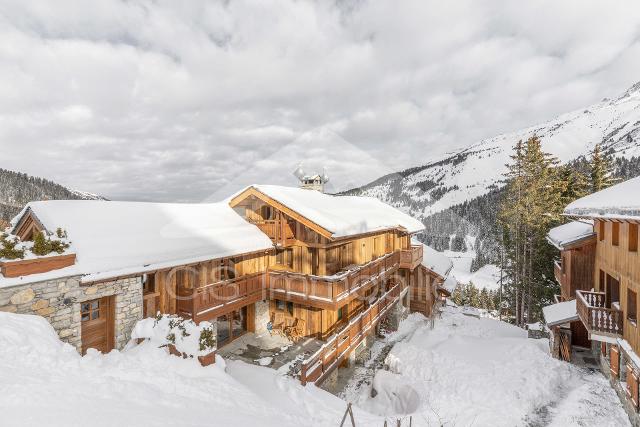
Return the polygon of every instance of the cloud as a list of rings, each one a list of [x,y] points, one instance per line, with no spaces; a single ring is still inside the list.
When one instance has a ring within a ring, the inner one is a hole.
[[[0,166],[54,179],[66,185],[120,199],[197,202],[252,181],[292,183],[291,171],[300,160],[311,168],[328,167],[336,190],[362,184],[387,172],[416,165],[495,134],[515,130],[615,95],[640,79],[640,7],[636,2],[556,1],[518,2],[503,0],[441,2],[433,0],[363,0],[323,2],[285,0],[171,1],[62,0],[54,2],[0,1],[0,139]]]

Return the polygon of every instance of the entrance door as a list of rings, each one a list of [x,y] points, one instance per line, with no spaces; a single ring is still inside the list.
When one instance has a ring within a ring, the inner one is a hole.
[[[616,302],[620,303],[620,286],[619,281],[614,278],[607,273],[607,277],[606,296],[607,298],[606,305],[609,309],[612,303]]]
[[[238,310],[233,311],[217,318],[217,343],[218,349],[247,332],[247,307],[246,306]]]
[[[114,308],[113,297],[106,297],[89,301],[81,303],[81,330],[82,352],[84,355],[89,348],[94,348],[104,353],[108,352],[114,348],[113,323],[114,323],[113,308]]]

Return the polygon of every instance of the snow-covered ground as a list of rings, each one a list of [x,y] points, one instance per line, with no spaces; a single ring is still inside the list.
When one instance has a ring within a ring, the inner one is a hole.
[[[498,290],[500,287],[500,269],[498,266],[491,264],[486,265],[474,272],[471,272],[471,264],[476,255],[474,251],[459,252],[449,251],[444,251],[445,255],[449,257],[453,263],[453,268],[450,274],[458,283],[463,284],[473,283],[479,289],[485,288],[488,290]]]
[[[591,372],[551,358],[548,351],[548,341],[527,339],[525,331],[503,322],[491,319],[466,316],[457,308],[446,308],[441,319],[436,320],[435,328],[431,329],[428,322],[414,314],[407,320],[415,324],[414,332],[405,340],[396,344],[387,357],[388,371],[379,371],[373,383],[383,391],[371,399],[368,387],[361,387],[361,395],[353,397],[358,406],[373,413],[389,415],[395,413],[401,414],[407,409],[412,412],[413,425],[482,426],[621,426],[631,425],[614,391],[610,388],[606,379],[598,372]]]
[[[147,426],[338,426],[347,402],[311,385],[304,387],[280,371],[236,361],[226,363],[219,357],[216,364],[203,369],[196,361],[177,358],[148,343],[103,355],[93,351],[82,358],[69,346],[60,342],[47,322],[40,317],[0,313],[0,425],[13,426],[114,426],[118,425]],[[381,427],[386,419],[391,421],[402,414],[412,413],[412,426],[442,425],[451,426],[571,426],[625,426],[629,423],[614,393],[600,374],[587,372],[548,357],[547,342],[527,339],[524,331],[494,320],[464,316],[456,309],[448,309],[431,330],[430,322],[418,314],[413,314],[402,323],[399,331],[387,337],[387,342],[397,342],[387,357],[390,371],[379,371],[373,381],[380,392],[372,399],[366,385],[353,388],[347,397],[353,401],[357,426]]]

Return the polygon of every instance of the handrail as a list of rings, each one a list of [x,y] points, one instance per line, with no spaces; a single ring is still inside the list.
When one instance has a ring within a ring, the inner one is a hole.
[[[351,270],[346,271],[339,275],[325,276],[319,276],[293,272],[268,270],[271,291],[299,294],[306,298],[310,297],[324,299],[334,302],[344,296],[349,295],[374,281],[382,279],[399,265],[399,252],[392,252]],[[284,284],[280,285],[279,278],[284,278]]]
[[[354,318],[342,329],[333,335],[314,353],[302,361],[300,376],[300,381],[304,386],[308,382],[316,382],[323,375],[334,369],[348,353],[357,347],[362,341],[366,333],[377,324],[380,320],[400,298],[402,291],[402,284],[398,283],[386,292],[375,302],[365,310]]]
[[[606,295],[602,292],[594,292],[577,290],[576,295],[577,299],[576,304],[576,309],[579,317],[587,329],[591,332],[602,333],[612,335],[622,335],[624,318],[623,311],[618,309],[605,307],[605,303]]]

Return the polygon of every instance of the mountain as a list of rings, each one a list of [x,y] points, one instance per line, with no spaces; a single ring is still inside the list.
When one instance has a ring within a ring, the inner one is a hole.
[[[586,108],[562,115],[550,121],[518,131],[483,140],[468,147],[439,158],[430,160],[423,165],[392,174],[386,175],[366,185],[342,193],[373,196],[399,208],[422,220],[428,229],[422,240],[441,250],[448,249],[461,251],[475,249],[477,254],[476,267],[497,258],[497,239],[496,220],[497,208],[504,183],[503,175],[514,145],[518,140],[525,140],[535,134],[541,138],[544,150],[553,154],[564,164],[572,164],[576,167],[584,167],[584,160],[596,144],[600,143],[603,150],[615,159],[616,175],[627,178],[640,175],[640,82],[621,95],[613,99],[608,99]],[[474,241],[475,248],[465,247],[468,241]]]
[[[96,200],[107,200],[104,198],[94,194],[69,189],[52,181],[41,178],[30,176],[26,174],[3,169],[0,168],[0,221],[4,220],[8,221],[21,210],[24,205],[30,201],[41,200],[67,199]]]

